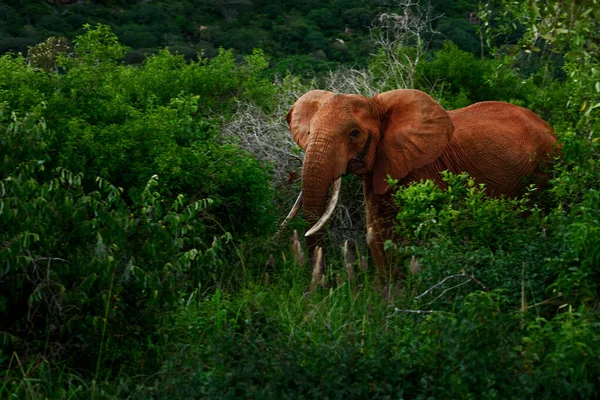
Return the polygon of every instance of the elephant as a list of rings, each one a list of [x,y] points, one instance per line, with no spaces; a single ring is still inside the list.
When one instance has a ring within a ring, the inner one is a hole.
[[[313,227],[305,234],[309,251],[323,241],[322,228],[332,214],[340,192],[342,175],[351,174],[361,175],[366,208],[367,241],[374,264],[381,275],[387,274],[383,243],[392,237],[395,211],[387,178],[391,177],[401,185],[431,178],[439,187],[444,187],[440,172],[447,170],[455,173],[466,172],[478,183],[485,183],[487,193],[492,196],[516,196],[522,188],[522,178],[536,174],[543,176],[540,166],[547,166],[560,151],[553,129],[543,120],[531,111],[512,104],[498,101],[486,101],[448,112],[429,95],[419,90],[399,89],[381,93],[371,97],[353,94],[338,94],[321,90],[311,90],[300,97],[288,112],[286,119],[294,140],[305,152],[302,170],[301,192],[286,221],[294,217],[302,204],[303,216]],[[335,188],[328,205],[327,197],[332,183]]]

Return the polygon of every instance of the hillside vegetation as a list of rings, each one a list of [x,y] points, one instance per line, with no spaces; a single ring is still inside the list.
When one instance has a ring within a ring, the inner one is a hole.
[[[325,72],[342,64],[366,65],[374,47],[370,32],[371,28],[378,24],[377,17],[383,13],[398,12],[397,3],[382,1],[335,0],[322,1],[256,0],[154,0],[150,1],[132,0],[79,1],[75,0],[26,0],[0,5],[3,22],[0,29],[0,53],[11,51],[26,53],[27,48],[51,36],[63,36],[70,40],[83,33],[83,24],[109,24],[121,43],[131,48],[124,56],[125,62],[133,64],[140,64],[147,54],[155,54],[158,48],[166,48],[190,58],[196,58],[199,52],[208,57],[216,56],[220,47],[236,50],[236,54],[251,55],[254,48],[261,48],[273,61],[272,70],[282,73],[288,71],[308,75],[315,72]],[[444,40],[453,40],[463,51],[478,52],[481,46],[476,32],[477,22],[473,15],[477,10],[477,1],[438,1],[432,2],[432,26],[439,34],[427,38],[434,48],[440,48]],[[433,18],[442,14],[445,18]]]
[[[168,44],[157,39],[136,66],[126,62],[132,44],[120,34],[124,21],[147,6],[166,7],[167,2],[114,2],[74,5],[30,1],[4,9],[23,16],[45,7],[69,11],[56,16],[62,21],[73,10],[104,10],[105,25],[71,23],[73,29],[34,37],[26,54],[6,53],[0,59],[0,398],[20,399],[277,398],[598,398],[600,392],[600,70],[596,37],[600,16],[594,0],[564,8],[562,2],[496,2],[478,10],[480,32],[474,50],[459,43],[422,40],[435,34],[425,7],[396,3],[397,15],[406,15],[411,24],[399,24],[396,18],[363,35],[373,50],[346,60],[325,52],[331,68],[309,78],[310,68],[279,68],[313,58],[315,49],[284,50],[269,42],[236,41],[235,50],[215,49],[210,57],[191,57],[158,47]],[[442,174],[449,187],[444,192],[427,180],[396,191],[393,199],[400,207],[394,223],[404,240],[385,244],[396,260],[389,273],[398,279],[386,286],[377,280],[365,245],[362,191],[357,177],[347,177],[342,202],[329,227],[325,277],[314,276],[301,238],[306,226],[299,218],[277,235],[277,227],[297,194],[302,154],[286,130],[285,115],[298,96],[314,88],[369,95],[401,87],[424,89],[450,110],[483,100],[504,100],[532,109],[552,125],[562,145],[562,157],[554,161],[543,191],[524,181],[525,195],[516,199],[491,198],[466,175]],[[275,5],[306,23],[307,16],[324,23],[357,7],[366,7],[375,21],[385,5],[364,6],[335,2],[319,8],[256,2],[214,25],[262,30],[277,39],[279,12],[273,11],[272,25],[256,28],[261,22],[250,10],[264,16]],[[168,2],[172,7],[208,7],[207,2]],[[203,21],[181,13],[193,27]],[[343,25],[360,18],[349,14]],[[437,28],[452,20],[439,19]],[[161,18],[180,14],[160,12]]]

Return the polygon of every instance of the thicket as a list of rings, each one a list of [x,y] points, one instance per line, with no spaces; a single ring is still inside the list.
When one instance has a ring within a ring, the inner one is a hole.
[[[563,9],[536,2],[537,17],[515,2],[495,2],[518,25],[516,34],[497,12],[479,14],[492,26],[485,34],[493,44],[517,36],[519,43],[498,48],[496,57],[479,58],[448,42],[439,51],[413,47],[416,30],[406,33],[404,43],[384,43],[365,69],[343,69],[304,83],[295,76],[266,80],[267,61],[259,51],[239,60],[229,51],[210,60],[190,61],[162,50],[135,69],[119,62],[125,49],[106,26],[88,28],[62,55],[40,51],[38,58],[7,55],[0,57],[1,180],[0,185],[0,396],[12,398],[295,398],[300,397],[365,398],[596,398],[599,392],[600,200],[599,130],[600,90],[595,42],[588,38],[600,19],[590,0],[577,8]],[[449,188],[444,192],[428,181],[397,190],[393,199],[401,206],[395,223],[402,240],[385,244],[393,264],[389,274],[399,279],[386,287],[376,280],[364,246],[359,181],[350,178],[330,231],[325,279],[312,275],[301,243],[286,230],[277,242],[272,235],[293,195],[286,181],[292,181],[302,158],[285,129],[284,114],[298,96],[313,87],[367,94],[392,88],[403,81],[434,95],[445,107],[454,108],[479,100],[505,100],[531,108],[550,122],[562,144],[562,157],[546,172],[550,180],[543,189],[524,181],[524,196],[515,199],[491,198],[466,175],[443,174]],[[349,236],[357,243],[337,247]],[[393,64],[394,57],[408,61],[404,65]],[[46,48],[64,48],[56,40]]]
[[[155,326],[171,319],[165,311],[172,310],[181,293],[199,285],[208,285],[226,272],[219,268],[225,260],[234,260],[231,233],[239,239],[273,231],[275,217],[268,168],[246,152],[219,137],[219,115],[227,114],[234,101],[260,95],[262,103],[268,103],[272,85],[258,77],[267,63],[258,51],[239,66],[228,51],[209,61],[191,62],[164,51],[150,58],[139,68],[127,67],[115,61],[126,51],[106,26],[100,26],[77,38],[72,55],[60,54],[55,62],[62,72],[39,70],[21,56],[7,55],[0,57],[0,120],[2,125],[0,203],[0,260],[0,313],[2,340],[7,349],[54,358],[70,354],[78,368],[93,370],[93,360],[103,358],[107,365],[127,358],[128,347],[140,348],[153,341]]]

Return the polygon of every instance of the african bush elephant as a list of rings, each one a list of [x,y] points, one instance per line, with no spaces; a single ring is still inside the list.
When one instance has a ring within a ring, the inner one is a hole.
[[[297,207],[289,215],[295,214],[301,201],[305,219],[313,226],[306,234],[309,250],[322,240],[321,228],[332,214],[341,186],[341,177],[346,174],[362,175],[368,231],[367,239],[373,259],[381,274],[385,263],[383,242],[391,236],[394,209],[391,203],[391,191],[386,179],[388,175],[404,184],[428,178],[443,186],[440,172],[446,170],[456,173],[466,171],[479,183],[486,183],[487,191],[492,196],[518,194],[522,178],[534,174],[539,164],[547,164],[556,150],[556,139],[550,126],[531,111],[508,103],[492,101],[477,103],[462,109],[447,111],[426,93],[416,90],[399,89],[382,93],[370,98],[358,95],[338,94],[320,90],[312,90],[299,98],[286,116],[294,140],[305,152],[302,174],[302,188]],[[329,189],[334,182],[335,189],[328,207],[327,200]]]

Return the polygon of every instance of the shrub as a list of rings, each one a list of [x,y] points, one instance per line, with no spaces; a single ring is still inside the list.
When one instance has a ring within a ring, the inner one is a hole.
[[[532,191],[519,198],[487,198],[484,186],[478,185],[466,174],[455,175],[449,172],[442,172],[442,178],[448,187],[443,190],[430,181],[412,184],[397,191],[394,198],[399,208],[396,223],[397,232],[405,239],[402,247],[388,243],[387,247],[400,255],[401,259],[415,255],[422,266],[422,272],[413,277],[407,270],[407,276],[415,278],[413,291],[433,285],[447,276],[463,273],[473,274],[489,288],[508,289],[508,297],[516,304],[523,301],[523,285],[527,285],[526,297],[538,299],[546,295],[546,286],[551,283],[552,272],[542,266],[551,254],[556,254],[558,249],[546,239],[546,231],[549,227],[548,217],[532,200]],[[447,297],[440,300],[451,303],[462,297],[460,290],[457,297]],[[434,296],[422,300],[432,300]]]
[[[243,65],[236,64],[232,53],[223,51],[214,60],[187,61],[180,55],[171,55],[167,49],[147,59],[141,68],[134,69],[118,64],[126,50],[106,26],[88,28],[88,32],[75,40],[74,56],[62,54],[58,63],[65,69],[63,74],[37,72],[18,57],[4,56],[0,67],[10,79],[0,84],[5,89],[0,96],[10,110],[28,111],[43,103],[40,113],[45,119],[51,132],[59,132],[47,143],[52,156],[48,170],[59,166],[76,173],[84,173],[83,187],[94,190],[93,177],[99,176],[126,190],[126,200],[137,202],[150,176],[158,174],[164,182],[163,194],[173,197],[182,192],[192,199],[207,197],[216,200],[214,209],[219,218],[219,224],[213,224],[218,232],[231,230],[240,235],[272,229],[274,225],[272,197],[267,168],[231,144],[223,144],[219,136],[220,116],[215,119],[215,112],[227,115],[235,97],[241,100],[252,100],[266,108],[270,108],[273,86],[261,77],[261,72],[268,66],[261,52],[257,52],[247,57]]]
[[[565,159],[555,166],[555,177],[544,192],[533,197],[533,191],[517,199],[487,198],[484,191],[467,176],[442,173],[448,188],[444,191],[429,181],[410,185],[397,191],[394,197],[400,208],[396,222],[397,230],[405,239],[402,247],[388,242],[387,247],[404,258],[415,255],[422,266],[422,272],[415,277],[415,291],[424,285],[433,285],[445,276],[462,273],[474,274],[491,288],[508,288],[507,296],[515,303],[527,304],[533,302],[542,304],[555,301],[594,305],[598,303],[598,283],[600,279],[600,243],[598,239],[600,235],[600,192],[593,186],[600,178],[596,161],[589,158],[569,159],[574,146],[579,149],[581,143],[579,138],[573,142],[565,141]],[[539,201],[541,207],[532,202]]]
[[[133,24],[130,24],[121,26],[116,32],[117,34],[125,45],[138,49],[141,48],[147,48],[154,47],[158,45],[158,39],[154,34],[143,27],[139,25]]]
[[[535,85],[532,79],[522,76],[509,57],[498,57],[494,59],[486,59],[476,58],[474,54],[461,50],[454,43],[446,41],[442,49],[432,54],[433,58],[418,63],[416,74],[417,78],[416,86],[437,98],[443,106],[449,109],[454,109],[464,107],[476,102],[492,100],[497,101],[506,101],[522,105],[535,101],[540,91]]]
[[[397,217],[397,231],[407,236],[409,240],[423,243],[432,239],[450,237],[459,242],[468,242],[475,246],[484,245],[494,249],[510,246],[514,240],[520,240],[514,237],[515,232],[521,230],[520,218],[514,218],[526,212],[540,213],[531,203],[528,193],[518,199],[488,198],[483,185],[478,185],[465,172],[457,175],[444,170],[440,175],[447,186],[444,190],[430,180],[420,183],[412,184],[395,192],[395,200],[400,210]]]
[[[136,353],[164,340],[158,333],[146,335],[166,320],[182,294],[199,285],[207,286],[227,277],[221,264],[239,257],[235,252],[222,251],[232,232],[238,239],[271,231],[275,222],[268,168],[234,145],[224,143],[218,135],[222,116],[214,117],[215,110],[226,115],[235,95],[268,106],[272,85],[264,83],[259,73],[267,66],[260,52],[248,57],[244,65],[236,65],[230,52],[213,61],[189,62],[164,50],[137,70],[119,63],[126,50],[106,26],[100,26],[75,39],[74,53],[59,55],[60,72],[35,69],[19,56],[6,55],[0,58],[0,70],[7,79],[0,82],[0,129],[5,133],[0,139],[0,315],[3,346],[31,356],[42,351],[51,361],[64,360],[70,365],[90,369],[90,365],[125,365]],[[144,361],[151,364],[157,361],[151,356]]]
[[[441,93],[442,105],[450,109],[464,107],[474,102],[490,99],[489,94],[486,90],[485,77],[491,65],[485,60],[476,59],[472,53],[462,51],[453,42],[446,42],[442,50],[437,52],[433,60],[419,64],[417,74],[419,78],[418,86],[427,90],[429,85]]]
[[[46,169],[49,134],[43,117],[27,115],[22,118],[15,117],[7,126],[7,136],[2,144],[3,180],[0,184],[0,242],[1,286],[0,307],[4,343],[31,354],[44,348],[52,357],[68,355],[89,366],[104,351],[110,350],[103,359],[124,361],[124,343],[116,339],[116,333],[129,346],[139,333],[156,325],[179,298],[178,293],[190,283],[210,280],[220,247],[220,240],[209,242],[201,213],[212,201],[202,199],[189,203],[181,195],[172,200],[163,198],[158,190],[156,176],[150,179],[136,204],[128,206],[121,197],[122,190],[97,177],[97,190],[87,192],[82,186],[83,174],[74,174],[62,168],[48,174]]]

